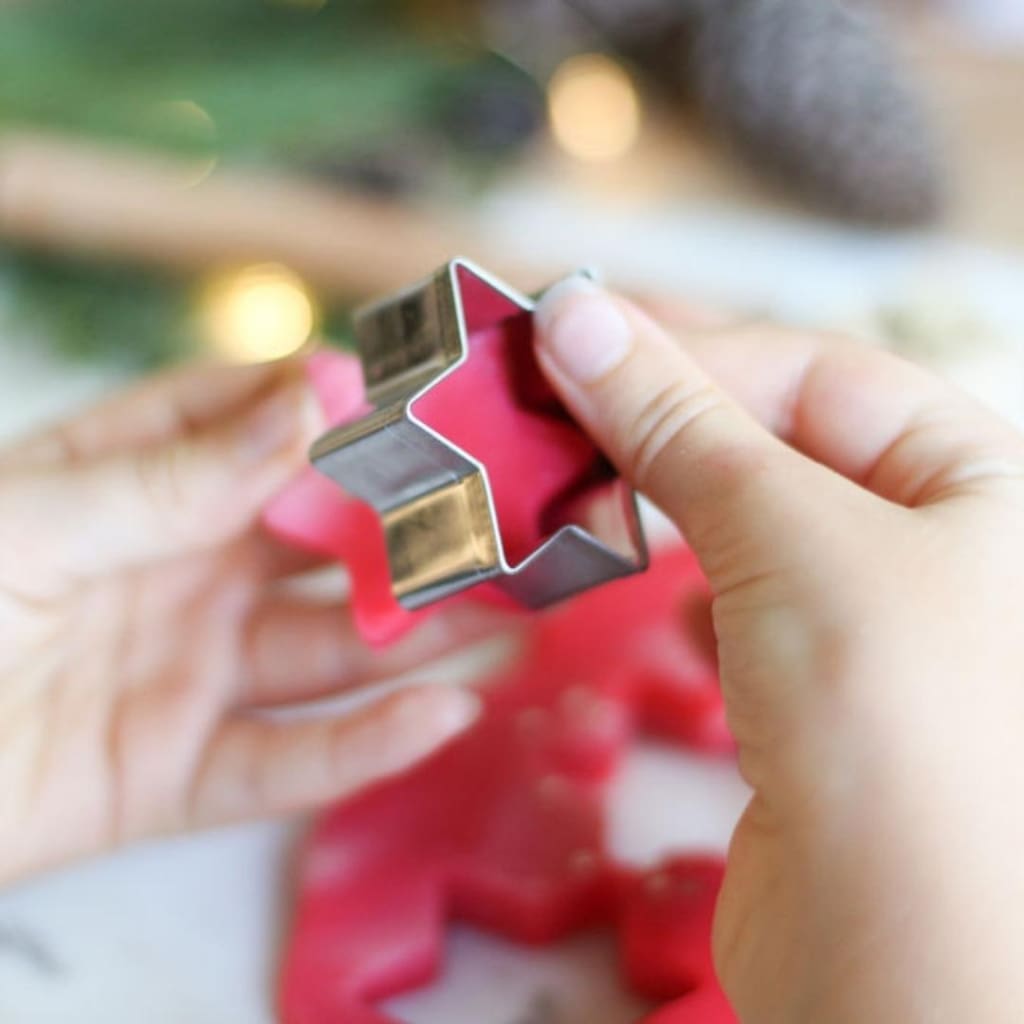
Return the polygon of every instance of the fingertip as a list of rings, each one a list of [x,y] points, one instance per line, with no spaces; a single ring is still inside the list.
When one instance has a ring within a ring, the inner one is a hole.
[[[431,748],[439,746],[468,729],[479,719],[482,709],[482,700],[473,690],[450,685],[424,685],[400,692],[396,702],[395,713],[410,730],[413,735],[422,735]]]
[[[236,450],[239,463],[242,469],[259,469],[274,458],[287,456],[296,461],[323,428],[323,416],[311,385],[304,375],[290,374],[282,379],[281,384],[245,413],[236,430]]]
[[[633,332],[620,306],[608,292],[583,275],[573,275],[556,284],[543,295],[535,310],[537,355],[555,369],[556,373],[572,384],[586,386],[598,380],[613,370],[625,360],[632,348]]]
[[[313,443],[323,432],[327,426],[323,407],[308,375],[304,374],[297,386],[299,393],[299,429],[301,441],[304,449]]]
[[[363,737],[371,742],[372,749],[366,752],[364,769],[368,777],[386,777],[406,771],[432,755],[470,728],[480,717],[482,706],[480,698],[470,690],[445,684],[427,684],[403,689],[367,708],[361,715],[369,730]],[[338,744],[343,753],[353,756],[351,728],[343,723],[338,732]]]

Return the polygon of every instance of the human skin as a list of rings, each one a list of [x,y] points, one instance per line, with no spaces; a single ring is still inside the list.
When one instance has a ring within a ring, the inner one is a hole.
[[[153,835],[308,808],[342,796],[423,757],[472,722],[477,704],[471,694],[445,686],[411,687],[350,714],[326,713],[284,720],[268,717],[266,709],[366,686],[424,662],[480,633],[486,619],[472,610],[438,618],[410,640],[380,655],[361,645],[343,603],[313,601],[279,585],[311,565],[264,534],[257,525],[262,505],[305,465],[307,446],[322,426],[299,359],[253,367],[189,368],[152,380],[76,419],[0,452],[0,882]]]
[[[1024,440],[1011,427],[933,377],[880,353],[812,335],[733,325],[665,306],[671,335],[626,300],[581,282],[548,294],[537,311],[539,358],[557,390],[626,476],[676,520],[712,582],[723,693],[752,798],[733,839],[715,927],[715,955],[725,989],[746,1024],[1011,1022],[1024,1004],[1024,888],[1021,736],[1024,732],[1024,637],[1014,600],[1024,568]],[[298,361],[262,368],[181,371],[0,455],[0,881],[145,836],[310,806],[351,792],[433,750],[473,720],[473,699],[446,688],[413,689],[351,715],[270,721],[261,709],[369,683],[422,661],[492,626],[463,611],[380,657],[359,646],[343,608],[314,606],[276,586],[305,564],[258,532],[258,509],[303,464],[306,445],[319,429]]]
[[[728,323],[662,306],[674,329],[670,334],[626,300],[581,281],[556,287],[537,310],[538,358],[563,399],[629,480],[673,518],[697,554],[714,590],[713,615],[726,710],[752,797],[732,839],[714,930],[715,959],[722,983],[744,1024],[928,1024],[1019,1021],[1024,1003],[1024,756],[1024,641],[1019,598],[1024,570],[1024,439],[1011,426],[936,378],[881,352],[834,339]]]

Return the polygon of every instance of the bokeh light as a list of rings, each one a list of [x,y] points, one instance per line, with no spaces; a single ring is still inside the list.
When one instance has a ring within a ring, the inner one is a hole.
[[[288,268],[278,264],[259,264],[219,274],[207,284],[201,295],[199,317],[204,339],[219,355],[236,362],[257,362],[283,357],[301,348],[309,339],[316,325],[317,313],[315,300],[303,280]]]
[[[548,102],[552,133],[563,149],[578,159],[596,162],[611,161],[626,155],[639,137],[641,117],[639,99],[633,81],[623,67],[609,57],[599,54],[582,54],[570,58],[560,65],[548,83]]]
[[[175,140],[202,154],[182,162],[182,177],[180,185],[185,188],[197,185],[212,173],[218,163],[217,144],[217,128],[213,119],[205,109],[192,100],[180,99],[161,102],[153,108],[152,117],[158,129]]]

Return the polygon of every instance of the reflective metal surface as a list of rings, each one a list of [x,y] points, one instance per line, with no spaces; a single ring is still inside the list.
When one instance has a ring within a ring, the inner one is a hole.
[[[486,467],[417,418],[412,408],[417,399],[469,358],[472,327],[535,307],[534,303],[469,262],[460,258],[447,264],[424,283],[359,311],[354,321],[371,414],[328,431],[310,450],[314,465],[351,494],[371,504],[381,517],[385,532],[393,590],[400,603],[411,610],[490,579],[527,607],[539,608],[593,586],[646,568],[648,555],[634,495],[621,480],[614,479],[598,493],[590,493],[573,505],[571,518],[517,565],[506,561]],[[463,283],[469,279],[497,301],[464,302]]]

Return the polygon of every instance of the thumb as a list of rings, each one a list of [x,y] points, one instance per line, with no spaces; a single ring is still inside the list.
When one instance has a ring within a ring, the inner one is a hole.
[[[747,576],[772,570],[781,531],[789,533],[806,513],[806,489],[822,485],[823,472],[770,434],[720,390],[674,340],[633,305],[579,276],[558,284],[541,299],[535,313],[537,354],[543,370],[562,399],[628,480],[672,518],[694,550],[717,592],[736,584],[738,570]]]
[[[84,463],[19,471],[0,485],[0,523],[11,532],[33,581],[96,575],[209,548],[241,534],[251,524],[264,503],[292,477],[303,464],[307,447],[319,428],[320,412],[304,378],[290,375],[226,419],[174,440]]]

